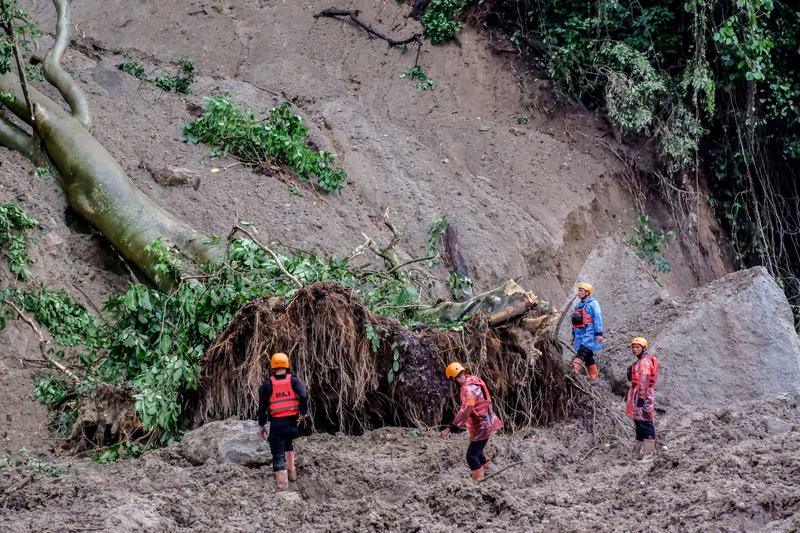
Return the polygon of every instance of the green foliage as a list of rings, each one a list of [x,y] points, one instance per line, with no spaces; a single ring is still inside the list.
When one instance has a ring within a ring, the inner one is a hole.
[[[26,78],[29,83],[33,85],[37,85],[45,81],[42,65],[40,64],[28,64],[25,69],[26,73]]]
[[[423,15],[421,21],[424,27],[424,37],[428,38],[433,45],[443,44],[455,38],[455,35],[460,31],[462,24],[459,19],[468,4],[468,0],[432,0]]]
[[[31,239],[27,234],[28,231],[37,227],[39,223],[27,214],[19,204],[14,202],[0,203],[0,246],[9,261],[9,268],[19,279],[26,280],[31,276],[27,266],[31,264],[27,249]]]
[[[0,8],[0,74],[4,74],[10,71],[14,62],[14,39],[22,53],[29,52],[37,38],[41,35],[33,19],[28,12],[20,8],[18,0],[5,0],[5,7]]]
[[[394,384],[397,375],[401,368],[400,355],[397,349],[397,342],[392,342],[391,347],[393,354],[392,361],[392,365],[387,374],[387,380],[390,384]]]
[[[56,378],[37,378],[34,396],[54,411],[53,424],[61,431],[68,430],[75,418],[78,396],[92,392],[100,382],[133,389],[136,410],[146,431],[156,430],[164,442],[177,438],[185,422],[182,417],[187,395],[196,389],[200,371],[199,362],[206,349],[242,305],[259,297],[270,296],[291,297],[297,290],[296,285],[284,275],[273,258],[250,239],[235,239],[229,243],[225,264],[203,267],[200,278],[183,279],[169,295],[143,285],[136,285],[108,300],[104,306],[102,319],[91,314],[62,291],[5,289],[0,296],[16,300],[50,332],[56,344],[70,347],[70,355],[79,355],[69,367],[81,378],[76,385]],[[372,312],[393,318],[410,327],[432,319],[426,315],[421,292],[428,290],[425,283],[409,275],[405,282],[383,272],[351,266],[347,259],[334,256],[326,258],[300,253],[278,255],[285,268],[304,284],[331,281],[353,289]],[[159,239],[147,247],[164,273],[171,273],[178,267],[168,248]],[[374,351],[380,348],[384,332],[378,325],[369,325],[365,332]],[[133,448],[113,448],[96,459],[106,461],[133,454]],[[393,381],[400,364],[398,356],[387,379]],[[59,359],[66,360],[64,352],[57,354]]]
[[[119,442],[92,456],[92,461],[97,463],[104,464],[110,463],[122,459],[130,459],[138,457],[147,449],[144,447],[128,441]]]
[[[448,286],[453,299],[457,300],[461,300],[466,296],[472,292],[473,282],[471,278],[469,277],[459,275],[453,272],[450,272],[448,278]]]
[[[641,135],[653,138],[667,185],[662,188],[667,200],[679,204],[674,194],[693,194],[688,175],[695,169],[707,177],[716,201],[715,212],[728,230],[740,265],[765,264],[782,282],[791,303],[800,306],[800,200],[796,191],[800,178],[800,71],[797,60],[800,47],[800,13],[795,3],[782,0],[666,0],[658,3],[626,0],[485,0],[500,28],[518,28],[511,38],[524,52],[532,52],[560,91],[605,111],[620,135]]]
[[[39,376],[34,378],[34,383],[33,398],[49,408],[54,408],[63,403],[69,396],[71,391],[66,382],[58,376],[53,376],[45,377]]]
[[[76,346],[82,344],[94,348],[97,344],[97,337],[99,333],[99,326],[97,318],[86,310],[83,306],[73,301],[64,290],[54,290],[43,287],[37,290],[6,289],[7,294],[21,303],[23,308],[34,315],[38,322],[47,328],[53,337],[53,342],[58,345],[65,346]]]
[[[605,43],[600,50],[600,57],[603,61],[607,79],[605,94],[606,107],[609,117],[617,128],[625,134],[649,133],[657,113],[660,100],[668,91],[663,78],[650,63],[646,55],[621,42]]]
[[[21,456],[16,458],[6,454],[0,458],[0,467],[5,467],[23,470],[31,474],[45,474],[54,477],[59,477],[68,472],[68,468],[61,467],[41,460],[31,456],[27,449],[23,448],[20,450]]]
[[[401,74],[401,78],[407,78],[416,82],[416,89],[421,91],[424,90],[432,90],[435,86],[435,82],[429,78],[425,70],[420,65],[416,65],[408,69],[405,73]]]
[[[286,102],[270,110],[266,122],[248,110],[238,108],[226,92],[209,99],[204,115],[184,126],[184,135],[187,142],[208,144],[215,148],[211,155],[220,156],[232,155],[248,163],[255,164],[275,159],[285,164],[303,180],[308,181],[315,178],[320,189],[330,192],[342,189],[347,177],[343,170],[334,166],[334,154],[324,151],[317,151],[311,148],[306,140],[308,132],[300,117],[291,112],[291,104]]]
[[[145,80],[147,76],[144,68],[141,64],[133,60],[129,60],[119,66],[122,71],[140,80]]]
[[[516,120],[518,124],[523,125],[527,124],[529,121],[529,116],[526,114],[522,114],[524,115],[519,115]]]
[[[671,266],[668,260],[663,255],[663,246],[676,238],[675,231],[669,230],[666,234],[649,226],[649,215],[640,215],[634,230],[634,235],[624,242],[632,247],[637,255],[651,264],[660,272],[666,273],[671,271]]]
[[[34,170],[34,174],[37,179],[53,178],[52,172],[49,166],[43,166],[41,167],[36,167]]]
[[[34,376],[34,389],[32,393],[33,398],[40,402],[51,410],[50,427],[55,433],[66,436],[70,434],[72,426],[77,418],[78,408],[78,395],[74,386],[66,382],[59,376]]]
[[[172,91],[184,94],[188,94],[194,81],[195,71],[195,64],[192,58],[185,57],[179,59],[179,72],[175,75],[159,75],[151,82],[158,87],[168,92]]]
[[[140,80],[149,82],[167,92],[175,92],[185,94],[189,94],[192,85],[195,77],[195,66],[194,59],[189,57],[181,57],[178,62],[178,73],[174,75],[163,74],[159,75],[152,79],[148,78],[144,66],[134,60],[129,60],[123,63],[119,66],[120,70]]]

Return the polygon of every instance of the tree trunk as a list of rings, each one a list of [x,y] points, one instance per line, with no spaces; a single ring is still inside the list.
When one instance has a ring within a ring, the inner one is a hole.
[[[429,315],[438,317],[441,322],[449,322],[467,319],[478,312],[485,314],[488,318],[489,324],[493,326],[501,324],[519,316],[535,308],[539,304],[539,299],[535,294],[526,292],[514,280],[509,280],[501,286],[490,291],[479,294],[464,302],[446,302],[428,311]]]
[[[154,254],[145,251],[146,246],[161,237],[167,246],[176,248],[190,259],[198,263],[219,261],[222,257],[222,247],[209,244],[207,237],[173,216],[141,192],[131,181],[113,157],[75,118],[51,100],[37,91],[31,90],[30,95],[34,105],[34,125],[53,164],[61,175],[61,184],[66,193],[70,206],[93,225],[128,259],[161,289],[169,289],[175,281],[171,276],[157,271]],[[6,106],[27,123],[27,111],[19,83],[11,73],[0,76],[0,91],[7,91],[17,98]]]

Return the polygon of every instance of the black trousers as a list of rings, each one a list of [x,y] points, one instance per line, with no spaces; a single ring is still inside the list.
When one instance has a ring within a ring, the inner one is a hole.
[[[635,426],[636,438],[637,441],[642,441],[648,439],[655,439],[656,435],[653,421],[638,421],[634,421]]]
[[[484,454],[485,447],[488,442],[488,438],[484,440],[476,441],[471,441],[467,449],[466,456],[466,460],[470,470],[475,470],[481,467],[487,460]]]
[[[293,441],[299,435],[296,416],[281,418],[275,418],[271,420],[269,434],[267,441],[270,447],[272,458],[273,471],[286,470],[285,452],[294,452]]]
[[[578,350],[576,356],[583,361],[586,366],[589,366],[595,364],[594,354],[592,350],[583,345],[581,345]]]

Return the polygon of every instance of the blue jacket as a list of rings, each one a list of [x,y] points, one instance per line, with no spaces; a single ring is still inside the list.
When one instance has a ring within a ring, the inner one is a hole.
[[[601,310],[598,302],[591,296],[590,296],[575,305],[574,312],[583,308],[593,321],[589,324],[582,327],[573,327],[573,348],[577,352],[582,345],[594,352],[599,351],[603,349],[603,345],[594,338],[599,335],[603,335],[603,322]]]

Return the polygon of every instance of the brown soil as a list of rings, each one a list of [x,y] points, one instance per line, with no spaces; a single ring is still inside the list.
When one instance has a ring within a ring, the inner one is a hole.
[[[359,437],[320,434],[298,440],[299,479],[287,493],[275,494],[270,469],[211,464],[193,468],[173,447],[145,454],[142,458],[106,465],[78,462],[56,463],[69,469],[58,478],[24,468],[0,468],[0,517],[6,531],[223,531],[259,531],[288,528],[294,531],[438,531],[469,530],[506,531],[792,531],[800,527],[800,411],[797,397],[704,412],[694,411],[675,413],[658,421],[659,449],[653,465],[632,463],[627,457],[630,436],[591,431],[591,419],[538,430],[529,438],[496,436],[487,447],[498,468],[522,462],[479,485],[469,479],[463,457],[467,441],[463,434],[441,442],[433,432],[392,428],[371,431]],[[769,433],[765,420],[782,421],[794,430],[784,433]]]

